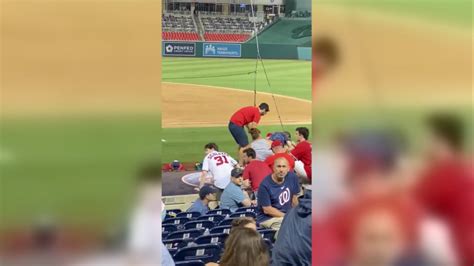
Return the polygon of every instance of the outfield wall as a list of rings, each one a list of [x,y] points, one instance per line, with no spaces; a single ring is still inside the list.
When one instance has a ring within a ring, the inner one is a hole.
[[[175,56],[182,57],[203,57],[232,58],[257,58],[257,48],[255,43],[230,43],[208,42],[195,42],[173,41],[163,41],[162,50],[162,55],[166,57],[171,57]],[[310,48],[303,52],[298,45],[284,44],[259,44],[261,57],[265,59],[288,59],[311,60]]]

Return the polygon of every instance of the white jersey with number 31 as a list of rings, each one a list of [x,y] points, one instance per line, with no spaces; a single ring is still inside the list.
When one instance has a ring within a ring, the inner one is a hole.
[[[214,151],[206,155],[203,162],[202,170],[210,172],[213,177],[214,183],[215,186],[221,189],[223,189],[229,184],[231,171],[238,162],[226,153],[224,152]]]

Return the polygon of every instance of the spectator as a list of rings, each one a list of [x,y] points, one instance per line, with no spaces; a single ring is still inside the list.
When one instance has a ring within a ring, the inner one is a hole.
[[[243,155],[243,159],[246,164],[243,174],[244,183],[250,183],[245,185],[251,185],[252,191],[256,193],[260,184],[264,178],[272,173],[271,168],[264,162],[260,161],[256,159],[256,152],[252,148],[244,149]]]
[[[304,127],[300,127],[296,129],[296,135],[298,143],[295,147],[291,152],[291,153],[296,159],[302,163],[304,168],[303,171],[297,171],[298,175],[304,178],[311,180],[312,170],[311,166],[312,160],[312,149],[311,144],[312,143],[308,142],[309,132],[308,128]],[[296,162],[296,167],[298,164]],[[298,169],[298,167],[295,168]]]
[[[294,158],[292,155],[288,154],[286,149],[283,145],[279,140],[275,140],[274,142],[273,140],[271,147],[274,154],[266,159],[265,162],[270,168],[273,168],[273,164],[276,159],[282,157],[286,159],[289,164],[289,167],[290,171],[294,171],[295,162]]]
[[[240,217],[233,220],[232,223],[231,234],[232,232],[232,231],[238,228],[248,228],[252,229],[257,230],[256,223],[256,222],[253,218],[249,217]]]
[[[294,173],[289,171],[289,162],[284,158],[277,158],[273,166],[273,173],[265,178],[260,185],[258,192],[257,222],[263,227],[279,230],[284,216],[290,209],[298,204],[298,198],[297,196],[300,192],[300,188],[298,183],[298,179]]]
[[[190,207],[187,211],[190,212],[198,212],[202,214],[200,215],[204,215],[210,210],[209,207],[209,203],[212,201],[216,201],[216,198],[217,190],[211,186],[207,185],[205,185],[200,189],[199,193],[199,197]]]
[[[242,173],[242,169],[236,168],[231,171],[231,181],[224,190],[221,197],[220,203],[220,207],[224,209],[228,209],[234,212],[240,207],[245,206],[243,207],[248,207],[252,205],[252,202],[249,197],[248,194],[243,191],[241,187],[243,182]]]
[[[256,128],[251,128],[249,132],[252,138],[251,148],[255,151],[256,155],[255,159],[262,161],[263,161],[268,157],[274,154],[271,150],[271,143],[272,141],[262,138],[260,130]]]
[[[312,249],[311,228],[312,220],[312,199],[311,195],[312,191],[308,188],[305,192],[303,197],[295,208],[293,208],[286,214],[279,231],[279,236],[275,243],[272,253],[272,266],[294,265],[309,266],[311,265]]]
[[[471,161],[464,159],[464,126],[462,122],[458,117],[447,114],[439,114],[431,116],[427,121],[429,136],[426,154],[427,160],[427,166],[425,170],[421,175],[420,181],[416,186],[414,195],[427,210],[429,213],[433,214],[442,219],[446,222],[453,235],[455,248],[460,259],[460,265],[471,265],[474,261],[474,212],[472,212],[472,206],[474,206],[474,195],[471,190],[474,186],[474,181]]]
[[[225,243],[225,249],[219,264],[215,263],[209,263],[205,266],[270,266],[270,261],[268,248],[265,242],[257,231],[249,228],[237,228],[230,234]]]

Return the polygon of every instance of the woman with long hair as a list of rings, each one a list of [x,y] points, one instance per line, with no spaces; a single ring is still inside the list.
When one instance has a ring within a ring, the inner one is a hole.
[[[249,228],[242,227],[233,229],[225,243],[225,248],[219,264],[211,263],[206,264],[206,266],[270,266],[270,259],[268,249],[266,243],[257,231]]]

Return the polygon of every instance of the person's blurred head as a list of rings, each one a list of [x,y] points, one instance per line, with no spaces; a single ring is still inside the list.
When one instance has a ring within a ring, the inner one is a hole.
[[[259,106],[259,108],[261,116],[263,116],[270,111],[269,106],[267,103],[261,103]]]
[[[268,266],[270,263],[270,259],[268,249],[266,243],[257,231],[253,229],[242,227],[244,228],[237,228],[230,234],[225,243],[225,249],[220,261],[219,265],[224,266]]]
[[[209,185],[205,185],[200,189],[199,194],[199,198],[203,201],[207,202],[216,200],[216,196],[217,190],[211,186]]]
[[[323,75],[327,73],[337,66],[339,59],[339,52],[338,48],[336,44],[332,39],[328,37],[320,36],[314,40],[313,49],[313,73],[316,73],[317,77]]]
[[[252,217],[240,217],[238,218],[237,218],[232,221],[231,233],[237,228],[249,228],[257,231],[256,222]]]
[[[284,153],[286,151],[282,142],[278,140],[274,140],[271,145],[271,150],[272,148],[273,153]]]
[[[208,154],[214,151],[218,151],[219,150],[217,144],[215,143],[209,143],[204,146],[205,154]]]
[[[451,114],[434,114],[427,119],[426,124],[429,132],[428,137],[427,154],[429,158],[436,160],[440,160],[454,156],[463,151],[464,141],[464,125],[460,118]]]
[[[259,129],[255,128],[251,128],[249,131],[250,134],[252,138],[252,140],[256,140],[260,138],[261,131]]]
[[[249,163],[256,158],[256,154],[255,150],[251,148],[248,148],[243,151],[243,153],[242,158],[245,164],[247,164]]]
[[[296,130],[295,134],[298,142],[299,142],[303,141],[308,140],[309,134],[309,129],[305,127],[297,127]]]
[[[272,175],[275,180],[279,183],[282,183],[284,180],[289,171],[289,163],[286,158],[280,157],[275,160],[273,166],[273,173]]]
[[[381,266],[394,265],[396,261],[400,259],[407,248],[408,243],[406,237],[406,232],[402,222],[396,214],[389,209],[379,208],[377,209],[369,210],[358,216],[356,221],[352,228],[350,243],[350,250],[349,254],[351,265],[358,266]]]
[[[239,168],[233,168],[231,172],[231,182],[238,186],[242,186],[243,182],[243,179],[242,174],[243,176],[243,171]]]
[[[283,133],[286,139],[287,140],[291,141],[291,133],[288,131],[284,131]]]

